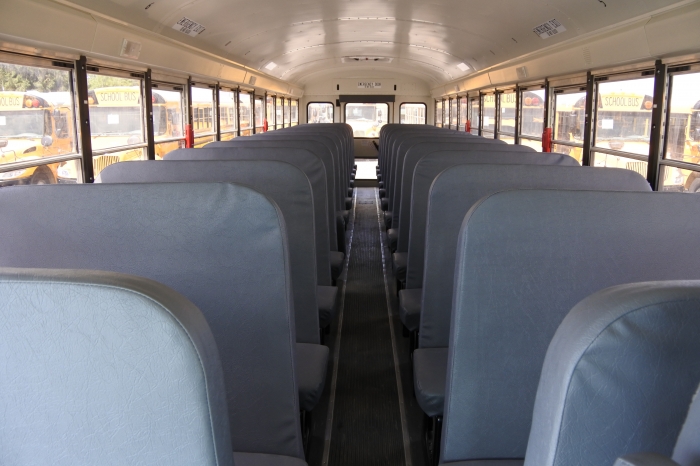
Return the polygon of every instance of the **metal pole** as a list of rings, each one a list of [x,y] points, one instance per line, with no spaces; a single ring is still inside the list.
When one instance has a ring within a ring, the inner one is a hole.
[[[152,83],[151,69],[147,69],[144,78],[144,95],[146,118],[146,131],[147,153],[147,160],[155,160],[154,121]]]
[[[94,183],[94,172],[92,160],[92,151],[90,125],[89,110],[87,73],[86,56],[81,56],[75,63],[75,76],[78,100],[78,118],[80,134],[80,146],[82,154],[82,165],[84,181],[88,183]]]
[[[594,121],[594,103],[596,99],[595,90],[595,82],[592,73],[587,71],[586,95],[584,129],[584,137],[582,157],[582,166],[592,166],[594,162],[594,158],[591,149],[592,145]]]
[[[668,85],[667,67],[658,59],[655,64],[655,76],[651,131],[647,179],[653,190],[658,191],[660,187],[660,162],[663,157],[665,120]]]

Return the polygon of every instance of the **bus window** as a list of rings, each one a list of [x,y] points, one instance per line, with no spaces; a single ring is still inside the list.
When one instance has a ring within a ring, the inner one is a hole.
[[[443,116],[442,120],[443,124],[443,127],[448,128],[449,128],[450,122],[450,108],[449,101],[447,100],[443,100]]]
[[[252,134],[252,127],[253,123],[252,118],[252,95],[247,92],[239,92],[239,113],[240,122],[241,136],[248,136]]]
[[[313,124],[326,123],[333,123],[334,119],[334,105],[331,103],[318,103],[314,102],[307,105],[307,123]]]
[[[237,136],[237,131],[236,98],[236,92],[233,91],[220,89],[219,92],[220,118],[220,132],[222,141],[231,140]]]
[[[470,107],[471,133],[475,135],[479,135],[480,115],[480,97],[471,97],[470,100]]]
[[[666,145],[664,160],[684,162],[691,164],[698,164],[698,171],[683,169],[662,164],[661,189],[668,191],[674,191],[700,193],[700,73],[671,75],[671,98],[669,108],[669,124],[667,128]]]
[[[382,127],[387,123],[387,119],[389,107],[387,103],[347,103],[345,107],[345,120],[353,129],[353,134],[355,138],[377,138]]]
[[[458,129],[458,100],[456,97],[450,100],[450,129]]]
[[[88,74],[87,78],[89,95],[88,99],[94,176],[98,177],[102,169],[111,164],[124,161],[143,160],[147,158],[146,154],[144,120],[144,108],[142,96],[142,83],[139,79],[93,74]]]
[[[400,106],[400,124],[426,124],[426,105],[422,103],[402,103]]]
[[[515,144],[515,120],[516,100],[517,94],[513,91],[509,91],[498,94],[500,107],[499,122],[499,131],[498,138],[510,144]]]
[[[440,99],[440,101],[436,101],[435,108],[435,126],[440,127],[442,127],[443,119],[443,103]]]
[[[152,94],[155,149],[156,160],[162,160],[165,155],[173,150],[184,147],[184,99],[182,90],[153,89]]]
[[[520,143],[533,148],[538,151],[542,150],[541,138],[544,128],[544,102],[545,92],[543,88],[536,90],[525,90],[521,91],[521,98]]]
[[[290,99],[283,99],[284,105],[284,127],[290,127],[291,123]]]
[[[196,87],[192,87],[192,101],[193,125],[195,140],[195,147],[198,148],[214,140],[216,132],[215,122],[214,99],[214,90],[210,88]]]
[[[263,124],[265,116],[264,114],[263,97],[259,96],[255,96],[255,133],[263,133]]]
[[[280,129],[284,127],[283,122],[283,100],[281,97],[277,97],[276,100],[275,112],[276,124],[276,129]]]
[[[275,96],[266,96],[266,117],[268,125],[268,131],[275,130]]]
[[[648,163],[646,161],[598,152],[594,152],[595,167],[603,167],[622,168],[634,171],[641,175],[642,177],[646,178],[647,176]]]
[[[491,94],[487,95],[482,95],[482,112],[483,116],[482,127],[482,134],[483,136],[492,138],[495,131],[495,94]]]
[[[292,100],[291,103],[291,125],[294,126],[298,125],[298,106],[299,102],[296,100]]]
[[[469,113],[468,100],[467,96],[463,96],[459,98],[459,111],[458,130],[462,131],[466,131],[466,123],[469,118]]]
[[[564,92],[558,93],[554,91],[554,113],[555,115],[553,133],[553,137],[554,143],[551,151],[570,155],[581,163],[582,161],[582,152],[585,121],[585,112],[586,92]]]
[[[0,76],[2,83],[0,90],[0,186],[27,184],[55,184],[58,180],[58,173],[61,163],[45,164],[42,159],[48,157],[76,153],[73,124],[73,100],[70,83],[72,79],[71,71],[0,63]],[[10,164],[35,161],[37,166],[27,168],[11,169]],[[72,180],[76,180],[77,174],[74,168]],[[77,166],[71,161],[71,167]]]
[[[594,148],[609,149],[636,154],[648,157],[651,128],[651,117],[653,104],[654,82],[653,78],[640,79],[610,82],[603,82],[598,85],[595,137]],[[621,166],[625,165],[627,161],[621,160]],[[610,161],[606,159],[606,166],[610,166]],[[602,166],[595,161],[595,166]]]

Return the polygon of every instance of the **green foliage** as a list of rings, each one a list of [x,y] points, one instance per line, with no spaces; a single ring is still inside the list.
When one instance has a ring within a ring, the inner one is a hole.
[[[55,92],[70,91],[70,73],[65,71],[43,68],[23,66],[0,63],[0,91],[22,91]]]
[[[88,74],[88,89],[92,90],[105,87],[114,87],[118,86],[137,87],[140,85],[139,81],[134,79],[125,78],[92,74]]]

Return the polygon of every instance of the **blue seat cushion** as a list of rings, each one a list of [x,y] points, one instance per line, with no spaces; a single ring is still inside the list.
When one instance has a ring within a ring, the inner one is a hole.
[[[422,288],[418,288],[416,289],[404,289],[399,291],[399,315],[402,322],[409,331],[418,331],[420,324],[420,314],[422,298]]]
[[[445,395],[447,363],[448,359],[448,348],[419,348],[414,351],[413,355],[414,377],[414,387],[417,400],[419,405],[426,415],[433,417],[443,414]]]

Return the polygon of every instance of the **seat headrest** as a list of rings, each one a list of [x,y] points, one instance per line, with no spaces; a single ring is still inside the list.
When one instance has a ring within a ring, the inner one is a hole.
[[[0,268],[0,359],[0,445],[0,464],[101,464],[105,463],[130,464],[137,458],[140,464],[198,465],[227,466],[233,464],[222,367],[212,334],[201,312],[182,295],[154,281],[119,273],[78,270],[22,269]]]
[[[593,294],[576,305],[561,323],[548,349],[539,383],[525,465],[534,466],[614,464],[616,457],[641,451],[670,455],[686,415],[689,404],[700,382],[700,366],[697,362],[700,348],[700,281],[669,281],[636,283],[612,287]]]

